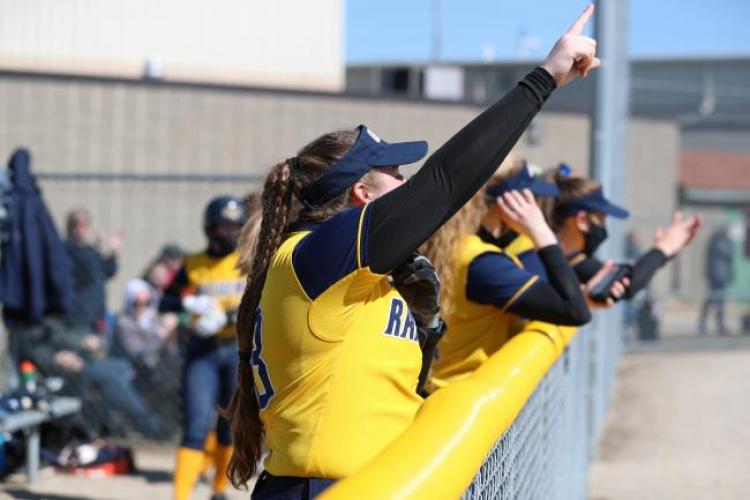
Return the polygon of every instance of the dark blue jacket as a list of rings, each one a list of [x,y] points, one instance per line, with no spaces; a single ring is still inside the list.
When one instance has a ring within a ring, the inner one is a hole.
[[[94,245],[80,243],[69,237],[64,243],[71,261],[76,300],[74,305],[73,318],[81,327],[97,329],[101,327],[98,323],[106,319],[106,283],[108,279],[114,276],[117,270],[117,260],[114,254],[106,256]]]
[[[9,206],[9,239],[3,243],[0,264],[0,301],[3,305],[6,319],[15,318],[35,322],[48,313],[70,313],[73,309],[74,295],[70,261],[30,169],[30,155],[26,149],[18,149],[13,154],[8,165],[12,181],[12,189]]]

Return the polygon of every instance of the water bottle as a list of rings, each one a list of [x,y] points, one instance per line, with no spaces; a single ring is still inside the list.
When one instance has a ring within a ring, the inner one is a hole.
[[[22,385],[26,392],[30,395],[35,394],[37,390],[37,370],[35,365],[27,360],[22,362],[20,366],[21,378]]]

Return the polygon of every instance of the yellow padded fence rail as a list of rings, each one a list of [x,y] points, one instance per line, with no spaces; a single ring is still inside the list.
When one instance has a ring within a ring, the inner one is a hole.
[[[439,390],[426,399],[409,428],[374,459],[354,475],[338,482],[319,497],[325,500],[374,499],[449,499],[461,497],[492,447],[511,425],[544,376],[576,334],[576,330],[540,322],[530,322],[523,331],[511,338],[498,352],[494,354],[469,378]]]

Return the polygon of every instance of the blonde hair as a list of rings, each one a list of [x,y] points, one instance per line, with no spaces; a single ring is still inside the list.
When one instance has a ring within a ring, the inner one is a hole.
[[[243,275],[248,275],[251,269],[261,223],[262,215],[262,202],[260,193],[256,192],[252,192],[243,199],[248,216],[248,218],[241,230],[238,240],[238,250],[239,256],[237,264],[237,268],[241,271]]]
[[[495,173],[475,195],[422,246],[420,250],[433,264],[438,272],[441,283],[441,309],[443,314],[447,316],[453,313],[454,304],[455,260],[455,255],[461,243],[465,237],[476,233],[489,206],[486,193],[487,188],[516,174],[524,165],[523,159],[514,156],[508,156]]]

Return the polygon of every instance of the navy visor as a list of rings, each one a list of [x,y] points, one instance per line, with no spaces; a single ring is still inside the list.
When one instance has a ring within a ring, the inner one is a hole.
[[[426,155],[428,147],[426,141],[420,141],[397,143],[387,143],[374,134],[364,125],[360,125],[358,138],[344,157],[331,166],[318,180],[303,189],[300,194],[300,199],[305,205],[312,206],[320,205],[332,199],[350,187],[372,168],[403,165],[413,163],[421,159]]]
[[[538,196],[549,197],[556,197],[559,193],[559,189],[555,184],[533,177],[530,172],[526,163],[516,174],[487,188],[486,192],[489,198],[496,198],[509,191],[528,189],[534,194]]]
[[[598,212],[622,219],[629,217],[629,211],[619,206],[614,204],[605,198],[601,187],[586,195],[559,206],[555,211],[562,216],[570,216],[582,211],[590,213]]]

